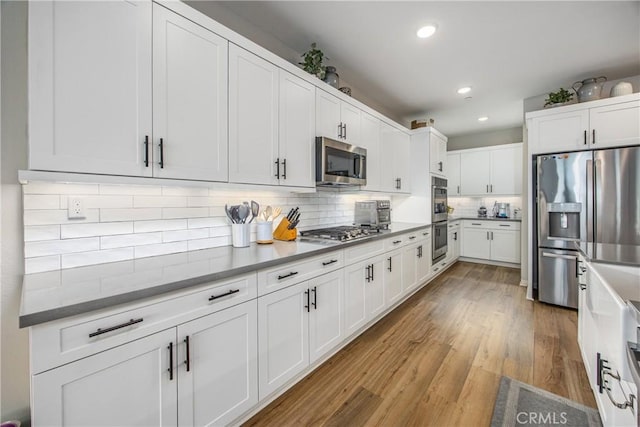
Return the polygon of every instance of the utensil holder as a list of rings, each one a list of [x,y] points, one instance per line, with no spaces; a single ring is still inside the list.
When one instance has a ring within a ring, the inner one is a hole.
[[[267,222],[258,222],[256,230],[257,232],[256,243],[261,244],[269,244],[273,243],[273,224],[272,220]]]
[[[290,223],[287,218],[283,218],[278,225],[273,233],[273,237],[278,240],[285,241],[294,241],[297,237],[297,228],[288,229]]]
[[[250,247],[250,223],[241,224],[232,224],[232,247]]]

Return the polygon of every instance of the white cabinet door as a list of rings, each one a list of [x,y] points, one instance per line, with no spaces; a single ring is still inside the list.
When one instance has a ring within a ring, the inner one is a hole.
[[[448,196],[459,196],[461,193],[460,182],[461,178],[460,159],[460,153],[456,153],[452,154],[447,154],[447,175],[446,173],[447,180]]]
[[[267,184],[278,185],[276,162],[278,158],[278,119],[279,71],[276,66],[253,54],[233,44],[229,44],[229,181],[237,183]]]
[[[344,339],[344,306],[343,302],[344,290],[343,270],[338,270],[308,281],[308,286],[311,293],[310,297],[309,332],[309,347],[310,363],[314,362],[338,345]]]
[[[489,231],[484,229],[466,228],[464,230],[464,235],[462,241],[462,246],[461,255],[465,257],[484,259],[490,259],[491,253],[491,244]]]
[[[417,286],[417,268],[418,252],[416,244],[406,246],[402,250],[402,282],[403,294],[405,295]]]
[[[385,310],[386,306],[386,302],[384,292],[384,265],[382,256],[370,260],[370,280],[365,280],[366,286],[365,304],[367,315],[367,321],[375,318]]]
[[[468,196],[472,196],[485,195],[489,193],[489,187],[491,183],[491,151],[475,151],[473,152],[465,152],[461,153],[460,167],[462,172],[461,175],[461,195]]]
[[[446,165],[447,160],[446,153],[447,141],[443,139],[434,133],[432,131],[430,134],[430,173],[440,176],[446,176],[447,172]]]
[[[432,259],[431,250],[431,239],[422,242],[417,245],[417,256],[416,265],[417,285],[424,283],[428,279],[431,272],[431,263]]]
[[[362,189],[372,191],[381,191],[382,170],[387,166],[386,160],[382,157],[381,146],[381,124],[380,120],[368,114],[363,112],[361,119],[361,137],[360,146],[367,149],[367,156],[366,160],[367,164],[366,176],[367,184]]]
[[[640,101],[634,101],[617,104],[593,108],[589,109],[589,117],[591,132],[591,147],[597,149],[618,146],[634,145],[640,143]]]
[[[382,191],[389,192],[393,192],[397,191],[398,184],[395,166],[396,163],[394,150],[396,149],[395,144],[395,135],[396,129],[390,125],[384,122],[381,122],[381,156],[384,160],[382,161],[380,173],[381,181],[380,187]]]
[[[309,365],[309,339],[308,335],[309,307],[309,291],[307,287],[307,282],[303,282],[258,298],[258,339],[259,361],[259,396],[261,400],[295,376]]]
[[[589,127],[589,114],[588,109],[556,114],[551,114],[530,119],[528,123],[528,141],[529,147],[532,153],[544,153],[559,152],[569,150],[580,150],[587,149],[589,138],[587,134]]]
[[[348,143],[354,145],[360,145],[361,139],[361,110],[353,105],[341,101],[341,120],[343,124],[343,140]]]
[[[491,230],[491,260],[500,261],[520,264],[520,230]]]
[[[453,231],[453,238],[452,242],[453,248],[453,259],[456,260],[460,257],[461,247],[461,236],[460,229]]]
[[[367,289],[367,277],[369,277],[369,271],[368,267],[371,263],[367,260],[345,267],[344,272],[345,281],[344,285],[345,323],[345,336],[349,336],[365,324],[367,319],[367,313],[365,304]]]
[[[29,169],[49,170],[105,174],[151,176],[152,168],[145,166],[145,140],[152,138],[152,25],[151,2],[107,1],[101,2],[29,2]]]
[[[154,149],[153,162],[154,176],[165,178],[176,178],[213,181],[228,181],[227,123],[227,75],[228,71],[227,58],[228,42],[214,33],[159,5],[153,4],[153,89],[153,135]]]
[[[178,326],[178,335],[179,343],[177,355],[178,386],[179,398],[178,425],[226,425],[255,405],[258,401],[257,302],[252,300]]]
[[[403,281],[402,270],[402,254],[401,250],[396,250],[396,251],[386,254],[383,265],[384,271],[384,291],[386,303],[388,307],[394,304],[402,298],[403,294],[402,279]]]
[[[315,187],[315,87],[309,83],[283,70],[280,70],[279,146],[280,172],[280,184],[289,186],[306,187]]]
[[[320,89],[316,88],[316,136],[322,136],[342,141],[341,116],[341,101],[336,97]]]
[[[395,172],[395,176],[399,179],[398,184],[395,188],[396,192],[401,193],[409,193],[411,190],[411,185],[410,178],[411,174],[410,167],[410,136],[396,128],[395,132],[393,152],[394,156],[394,160],[393,167]]]
[[[32,402],[36,402],[32,408],[33,425],[78,426],[112,425],[142,426],[175,426],[177,419],[177,384],[176,329],[172,328],[126,344],[39,374],[32,377]]]
[[[497,148],[491,151],[491,172],[490,193],[493,195],[520,195],[522,191],[522,166],[523,162],[522,155],[522,146],[518,145],[505,148]]]

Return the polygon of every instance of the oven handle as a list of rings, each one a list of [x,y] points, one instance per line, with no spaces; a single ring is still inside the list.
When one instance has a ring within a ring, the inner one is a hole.
[[[544,252],[542,253],[543,257],[558,258],[570,260],[575,261],[577,258],[577,256],[573,255],[565,255],[549,253],[548,252]]]

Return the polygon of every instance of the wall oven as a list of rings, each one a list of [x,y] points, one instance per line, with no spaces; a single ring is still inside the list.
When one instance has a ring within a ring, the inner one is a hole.
[[[447,233],[448,235],[447,220],[448,216],[447,211],[447,180],[432,176],[432,262],[436,262],[445,257],[447,252]]]

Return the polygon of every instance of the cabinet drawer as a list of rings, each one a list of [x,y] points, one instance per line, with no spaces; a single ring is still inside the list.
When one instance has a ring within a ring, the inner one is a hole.
[[[495,221],[491,222],[491,229],[512,230],[520,230],[520,222],[510,221]]]
[[[490,228],[491,226],[491,221],[485,220],[464,220],[463,223],[463,227],[466,228]]]
[[[30,329],[32,348],[31,357],[32,373],[37,373],[139,338],[193,319],[197,317],[212,313],[257,297],[256,274],[254,273],[230,280],[199,286],[190,291],[183,291],[137,304],[120,305],[117,309],[108,309],[34,326]]]
[[[262,296],[280,289],[343,267],[344,263],[344,255],[342,249],[325,255],[309,258],[299,261],[286,264],[269,269],[266,269],[258,272],[258,295]]]
[[[372,242],[361,244],[345,249],[344,259],[346,265],[352,264],[359,261],[375,256],[384,252],[385,248],[385,240],[377,240]]]
[[[458,221],[450,221],[448,224],[448,229],[450,230],[454,229],[458,229],[460,226],[461,221],[457,220]]]

